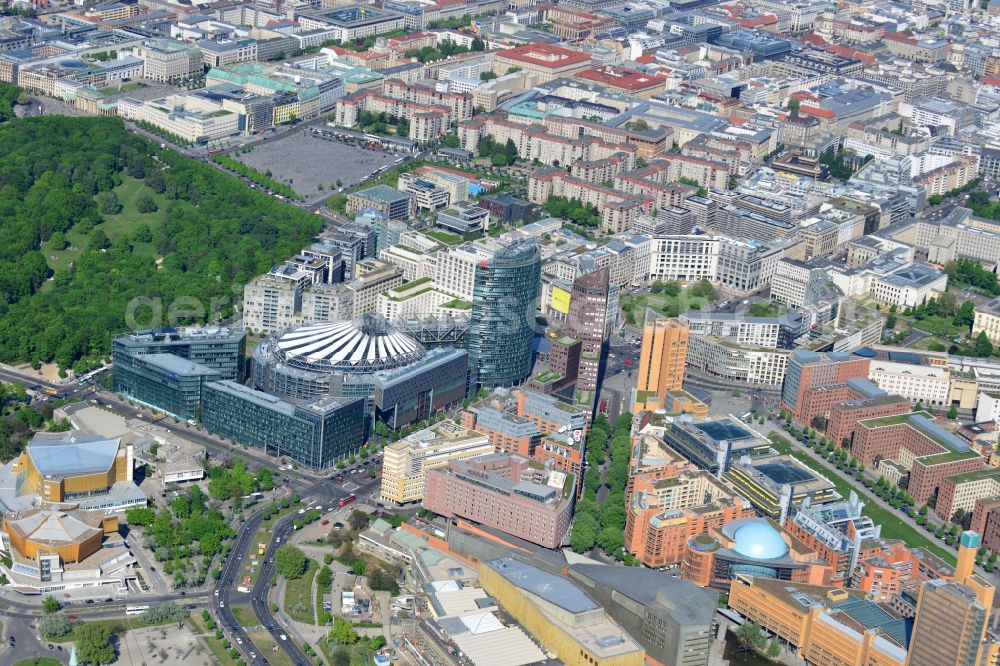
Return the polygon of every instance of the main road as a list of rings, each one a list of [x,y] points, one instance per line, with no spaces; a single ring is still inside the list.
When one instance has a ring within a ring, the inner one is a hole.
[[[273,527],[270,540],[264,555],[259,563],[255,586],[249,594],[236,590],[243,567],[254,545],[254,537],[262,521],[259,511],[243,525],[238,533],[221,572],[218,586],[211,599],[211,604],[222,628],[244,654],[246,662],[252,666],[265,666],[269,663],[259,646],[255,646],[245,630],[236,619],[232,611],[233,604],[242,604],[249,600],[258,619],[274,640],[290,658],[293,664],[304,666],[312,662],[271,612],[268,601],[274,554],[281,544],[286,543],[294,530],[294,522],[298,515],[294,512],[276,522]],[[353,493],[360,497],[370,492],[378,480],[365,478],[352,484],[357,486],[353,491],[329,478],[306,485],[300,482],[291,484],[302,498],[302,507],[322,505],[324,510],[337,507],[340,499]],[[359,469],[366,465],[358,464]]]

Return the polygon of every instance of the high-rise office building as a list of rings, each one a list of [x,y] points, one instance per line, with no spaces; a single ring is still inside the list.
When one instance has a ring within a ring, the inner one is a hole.
[[[469,360],[473,381],[480,386],[489,389],[517,384],[528,376],[531,370],[535,315],[540,295],[541,257],[537,244],[530,241],[521,241],[502,249],[490,259],[481,261],[476,268],[473,292],[473,305],[468,340]]]
[[[658,409],[664,405],[667,392],[682,389],[689,336],[689,328],[677,319],[660,316],[651,310],[647,310],[646,320],[644,325],[634,411]]]
[[[606,337],[606,327],[609,284],[609,268],[603,268],[577,277],[573,282],[567,324],[567,332],[569,336],[581,341],[582,345],[578,367],[576,389],[582,391],[596,391],[599,383],[602,354]]]
[[[986,628],[989,612],[980,602],[977,593],[971,588],[956,582],[933,580],[924,584],[920,592],[910,644],[907,666],[976,666]]]
[[[804,350],[796,350],[789,357],[788,366],[782,388],[782,407],[798,420],[809,424],[813,416],[820,415],[834,403],[813,408],[812,393],[828,394],[830,387],[846,384],[850,379],[859,378],[868,379],[870,358],[840,352],[820,353]]]

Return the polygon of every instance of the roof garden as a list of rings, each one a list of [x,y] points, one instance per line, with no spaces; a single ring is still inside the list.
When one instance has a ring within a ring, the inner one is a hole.
[[[976,481],[992,477],[1000,483],[1000,469],[994,468],[967,472],[947,477],[953,484],[958,484]]]
[[[918,457],[917,460],[926,466],[931,466],[975,458],[980,458],[982,457],[978,452],[971,451],[949,451],[941,453]]]
[[[548,383],[556,380],[562,378],[563,374],[549,370],[547,370],[539,374],[534,377],[534,380],[540,383]]]
[[[884,427],[898,425],[909,422],[910,417],[914,415],[919,415],[929,419],[934,419],[933,415],[926,411],[915,412],[863,420],[858,422],[868,428]]]

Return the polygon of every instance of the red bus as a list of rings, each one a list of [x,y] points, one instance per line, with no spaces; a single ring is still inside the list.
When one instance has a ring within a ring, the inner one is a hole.
[[[343,507],[351,503],[356,500],[356,495],[352,493],[348,496],[340,499],[339,502],[339,507]]]

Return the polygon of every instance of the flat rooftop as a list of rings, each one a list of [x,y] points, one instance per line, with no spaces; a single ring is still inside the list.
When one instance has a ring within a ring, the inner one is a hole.
[[[697,423],[691,423],[692,427],[702,432],[710,438],[716,441],[748,439],[753,437],[753,434],[748,430],[740,426],[733,421],[728,419],[713,421],[708,421]]]

